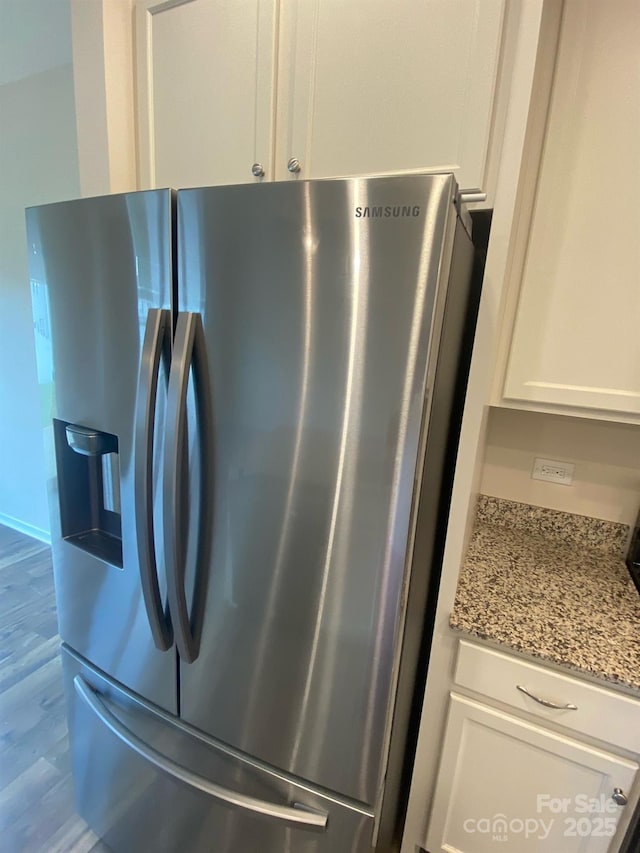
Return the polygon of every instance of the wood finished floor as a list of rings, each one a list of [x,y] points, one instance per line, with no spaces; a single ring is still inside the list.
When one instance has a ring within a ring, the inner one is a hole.
[[[10,853],[108,853],[109,849],[91,831],[76,813],[68,747],[50,549],[45,545],[0,524],[0,852]]]

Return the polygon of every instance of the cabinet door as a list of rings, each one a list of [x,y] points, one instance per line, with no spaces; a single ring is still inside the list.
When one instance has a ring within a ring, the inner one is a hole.
[[[640,418],[640,250],[638,204],[640,193],[640,62],[637,55],[640,42],[640,4],[635,0],[602,3],[595,0],[567,0],[564,9],[556,71],[539,180],[504,391],[506,401],[586,409],[581,414],[600,416],[618,412]]]
[[[616,787],[628,794],[638,768],[636,764],[462,697],[452,694],[436,792],[426,844],[430,852],[493,853],[498,849],[540,853],[601,853],[615,849],[611,843],[622,810],[610,798]]]
[[[141,0],[136,7],[137,110],[140,188],[172,186],[176,188],[214,184],[241,183],[258,180],[252,173],[252,164],[261,163],[268,178],[271,171],[275,91],[276,0],[176,0],[168,2]]]
[[[455,170],[461,188],[483,189],[493,101],[500,47],[504,0],[349,0],[291,0],[282,7],[280,32],[276,177],[288,177],[287,162],[293,156],[301,161],[301,178],[432,170]]]

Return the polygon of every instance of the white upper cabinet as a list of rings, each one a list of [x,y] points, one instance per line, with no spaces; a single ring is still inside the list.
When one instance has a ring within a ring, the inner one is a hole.
[[[274,130],[277,0],[177,0],[170,2],[144,0],[136,4],[137,126],[140,188],[198,186],[253,181],[252,163],[261,163],[267,175],[271,170]]]
[[[166,185],[182,186],[253,181],[252,164],[262,164],[266,180],[454,169],[462,189],[485,190],[502,35],[505,0],[279,0],[138,0],[136,9],[137,112],[140,186],[147,187]],[[295,158],[300,166],[287,165]]]
[[[566,0],[556,68],[533,215],[502,399],[507,403],[614,419],[640,419],[640,72],[640,4],[635,0]]]
[[[476,191],[485,188],[485,174],[503,18],[504,0],[348,0],[286,0],[282,3],[279,56],[276,178],[287,178],[287,163],[292,156],[301,162],[300,176],[309,178],[436,169],[455,170],[460,187]]]

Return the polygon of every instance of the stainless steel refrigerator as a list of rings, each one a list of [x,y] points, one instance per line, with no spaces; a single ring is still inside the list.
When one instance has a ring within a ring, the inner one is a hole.
[[[407,735],[428,644],[427,605],[437,583],[437,557],[451,476],[464,370],[462,350],[473,255],[468,219],[451,174],[136,192],[48,205],[26,211],[32,286],[38,294],[39,356],[53,371],[53,419],[45,429],[55,450],[56,478],[51,484],[52,548],[78,811],[115,851],[214,851],[218,853],[352,853],[391,850],[401,825],[403,780],[408,768]]]

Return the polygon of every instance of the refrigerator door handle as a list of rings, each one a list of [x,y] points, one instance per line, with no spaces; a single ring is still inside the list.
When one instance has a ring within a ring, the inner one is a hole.
[[[76,692],[104,725],[128,747],[165,773],[189,786],[207,794],[220,801],[263,816],[308,829],[326,830],[328,821],[328,814],[297,803],[292,806],[279,805],[252,797],[220,786],[181,765],[163,754],[137,736],[110,711],[96,692],[80,675],[76,675],[73,682]]]
[[[162,357],[168,366],[170,355],[171,316],[169,310],[149,309],[141,356],[136,409],[134,458],[135,523],[142,594],[153,639],[157,648],[165,652],[173,645],[173,633],[169,614],[163,606],[159,587],[154,539],[153,504],[153,448],[154,424],[160,363]]]
[[[169,604],[173,622],[176,645],[182,660],[191,664],[198,656],[204,603],[206,598],[206,579],[211,538],[212,433],[211,396],[202,320],[199,313],[183,312],[178,315],[169,383],[164,475],[164,535]],[[187,460],[186,443],[186,401],[189,372],[193,368],[200,455],[200,480],[201,484],[193,609],[191,619],[185,591],[185,544],[184,467]]]

